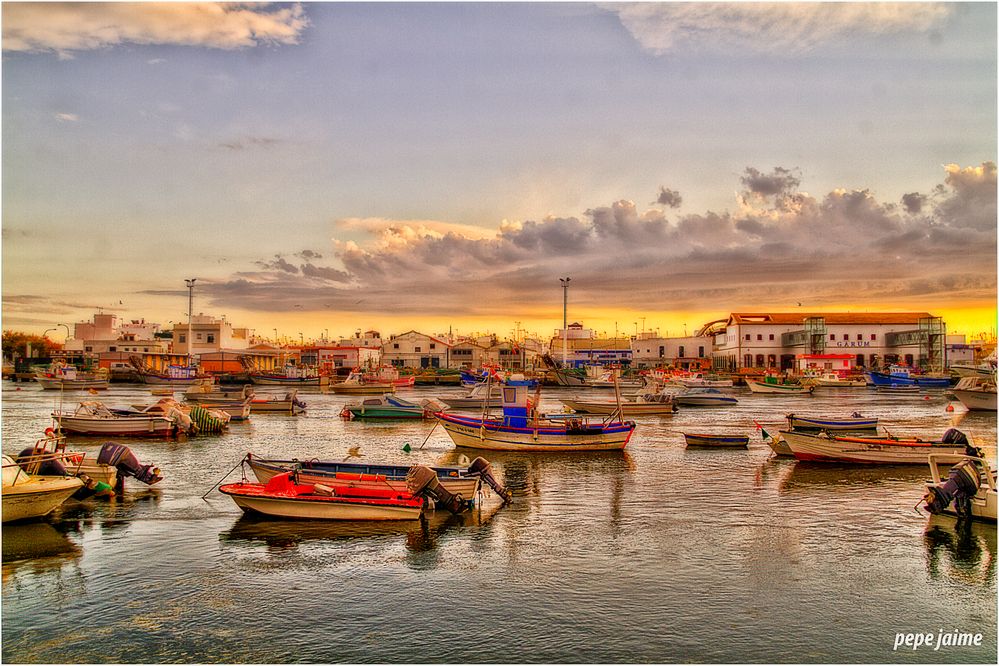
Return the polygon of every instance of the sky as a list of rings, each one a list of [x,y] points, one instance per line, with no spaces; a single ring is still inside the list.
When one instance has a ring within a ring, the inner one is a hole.
[[[169,325],[187,320],[187,278],[195,278],[194,311],[221,317],[266,336],[306,340],[363,330],[550,334],[562,324],[564,294],[569,318],[603,333],[682,335],[735,311],[926,311],[945,317],[949,330],[972,335],[996,330],[997,15],[995,3],[322,3],[2,3],[2,327],[39,333],[102,311]]]

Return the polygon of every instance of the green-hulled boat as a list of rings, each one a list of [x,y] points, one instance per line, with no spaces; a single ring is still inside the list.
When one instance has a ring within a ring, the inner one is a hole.
[[[345,419],[432,419],[435,412],[442,411],[445,407],[434,400],[426,399],[418,403],[401,398],[391,394],[384,394],[380,396],[368,397],[356,402],[346,404],[340,414]]]

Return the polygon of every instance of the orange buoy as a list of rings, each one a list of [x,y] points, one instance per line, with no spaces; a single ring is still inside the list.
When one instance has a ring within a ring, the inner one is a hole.
[[[948,404],[945,411],[949,412],[953,412],[954,411],[954,407],[953,404]]]

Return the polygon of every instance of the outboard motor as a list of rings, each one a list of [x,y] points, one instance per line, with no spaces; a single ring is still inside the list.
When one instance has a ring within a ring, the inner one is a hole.
[[[958,516],[971,517],[971,512],[970,500],[977,495],[981,484],[981,480],[978,468],[974,461],[965,459],[951,468],[947,480],[930,488],[924,497],[925,507],[930,513],[936,514],[943,513],[953,500]]]
[[[949,428],[944,434],[941,439],[941,443],[961,445],[965,445],[965,455],[976,457],[984,458],[983,452],[974,444],[964,432],[955,428]]]
[[[455,515],[464,512],[468,506],[468,502],[459,494],[452,494],[441,485],[435,471],[427,466],[417,465],[411,468],[406,478],[408,491],[414,496],[421,495],[435,500],[437,504],[442,506]]]
[[[127,476],[132,476],[144,483],[151,485],[157,483],[163,478],[158,467],[151,465],[142,465],[128,447],[114,442],[106,442],[100,450],[97,461],[100,464],[106,464],[116,467],[119,472]]]
[[[482,457],[478,457],[471,462],[468,468],[468,475],[477,475],[499,495],[506,503],[512,501],[512,496],[511,492],[498,482],[492,472],[491,464]]]

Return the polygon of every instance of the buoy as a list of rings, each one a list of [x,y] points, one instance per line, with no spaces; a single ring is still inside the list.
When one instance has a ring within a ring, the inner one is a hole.
[[[949,412],[953,412],[954,411],[954,407],[952,404],[948,404],[945,411]]]
[[[928,396],[924,396],[924,400],[930,400],[930,396],[926,395]]]

